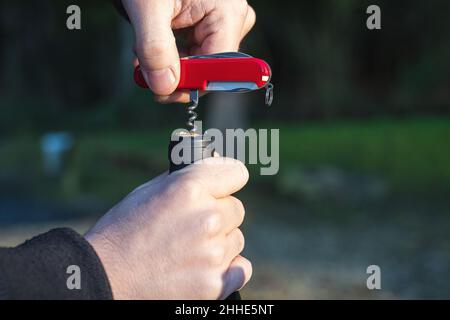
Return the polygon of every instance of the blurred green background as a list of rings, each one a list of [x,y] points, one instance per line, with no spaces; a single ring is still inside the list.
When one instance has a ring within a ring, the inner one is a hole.
[[[249,184],[239,195],[247,209],[247,219],[243,227],[247,238],[246,254],[254,263],[254,278],[243,291],[244,298],[369,298],[450,298],[450,288],[450,103],[450,2],[442,0],[422,1],[364,1],[350,0],[284,1],[250,1],[257,14],[257,23],[240,50],[267,60],[272,67],[275,98],[272,108],[263,108],[263,92],[246,94],[211,94],[200,101],[200,114],[207,127],[230,128],[280,128],[280,172],[274,176],[259,176],[259,165],[250,165],[251,177]],[[54,226],[71,226],[83,233],[102,214],[134,188],[167,169],[167,146],[172,130],[183,126],[187,116],[183,105],[159,105],[153,101],[150,92],[137,88],[132,81],[133,35],[131,27],[114,9],[108,1],[2,0],[0,8],[0,245],[14,245],[33,235]],[[72,145],[64,155],[61,168],[49,175],[42,149],[42,139],[47,133],[66,132]],[[372,264],[380,265],[382,272],[382,291],[371,291],[366,288],[366,267]],[[71,4],[80,5],[82,12],[82,30],[70,31],[66,28],[66,7]],[[370,31],[366,28],[366,8],[371,4],[380,5],[382,12],[382,30]]]

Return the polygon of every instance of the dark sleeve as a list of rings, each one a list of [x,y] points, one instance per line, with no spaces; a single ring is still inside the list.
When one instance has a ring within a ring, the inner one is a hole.
[[[112,299],[112,292],[107,277],[100,260],[91,245],[81,236],[71,229],[55,229],[29,240],[15,248],[0,248],[0,299]],[[80,275],[79,290],[75,277]],[[73,270],[79,268],[79,273]]]

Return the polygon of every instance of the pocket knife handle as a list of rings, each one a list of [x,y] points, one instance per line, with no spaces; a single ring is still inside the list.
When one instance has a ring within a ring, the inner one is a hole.
[[[180,59],[180,81],[177,89],[198,90],[208,90],[208,83],[224,83],[231,84],[236,83],[236,90],[239,90],[239,83],[251,83],[254,89],[260,89],[268,85],[272,75],[270,67],[266,61],[241,53],[223,53],[211,55],[195,56]],[[134,74],[134,79],[137,85],[143,88],[148,88],[139,66],[136,66]],[[231,87],[229,91],[234,91]]]

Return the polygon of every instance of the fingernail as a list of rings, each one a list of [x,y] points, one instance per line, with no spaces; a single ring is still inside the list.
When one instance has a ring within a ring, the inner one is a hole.
[[[169,67],[164,69],[150,71],[142,73],[145,79],[151,90],[157,94],[161,95],[165,95],[170,94],[173,89],[173,86],[176,80],[175,76],[173,72]]]

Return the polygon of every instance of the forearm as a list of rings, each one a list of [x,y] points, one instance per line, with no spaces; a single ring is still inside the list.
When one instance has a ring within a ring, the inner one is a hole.
[[[0,248],[0,299],[112,299],[112,294],[106,274],[100,261],[94,250],[86,240],[75,232],[69,229],[55,229],[32,239],[15,248]],[[67,273],[68,267],[73,265],[79,267],[80,289],[68,287],[68,279],[73,273]]]

